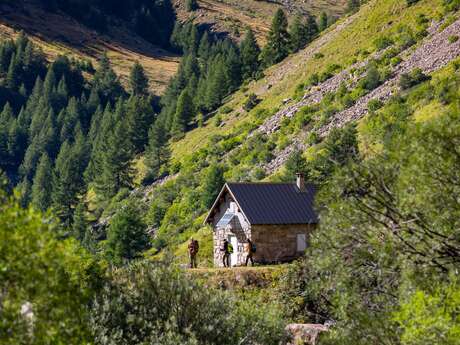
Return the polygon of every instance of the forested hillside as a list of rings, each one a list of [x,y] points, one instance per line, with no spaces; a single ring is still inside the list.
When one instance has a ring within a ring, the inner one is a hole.
[[[458,266],[460,261],[459,211],[460,69],[460,3],[456,0],[348,1],[340,11],[321,1],[320,10],[291,16],[288,1],[273,11],[266,32],[245,27],[240,37],[201,25],[207,21],[175,21],[170,1],[53,1],[32,2],[48,12],[70,17],[99,33],[121,23],[142,39],[182,56],[176,73],[166,85],[161,98],[151,93],[149,76],[141,63],[133,63],[123,84],[106,52],[93,64],[84,59],[59,56],[50,59],[26,32],[0,43],[0,165],[5,193],[0,193],[0,315],[0,343],[189,344],[280,344],[286,323],[318,323],[332,325],[319,344],[390,344],[394,345],[459,344],[460,331]],[[206,270],[212,263],[212,229],[203,225],[204,217],[225,181],[292,181],[299,171],[320,190],[316,203],[321,225],[312,235],[304,258],[273,272],[271,286],[229,291],[219,281],[218,288],[177,268],[187,260],[187,242],[192,236],[200,242],[199,265]],[[207,6],[234,2],[186,1],[180,4],[191,17]],[[337,23],[320,14],[348,12]]]

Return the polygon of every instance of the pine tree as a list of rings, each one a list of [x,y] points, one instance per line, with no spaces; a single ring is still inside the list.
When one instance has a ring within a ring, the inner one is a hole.
[[[119,265],[129,260],[134,259],[139,256],[140,253],[148,248],[150,243],[148,235],[146,231],[146,226],[141,217],[141,213],[131,200],[126,206],[121,208],[112,219],[107,234],[106,253],[108,257],[114,264]]]
[[[208,111],[214,109],[221,104],[223,97],[225,97],[226,93],[229,88],[228,83],[226,72],[225,62],[219,54],[211,63],[208,73],[208,77],[206,81],[206,92],[204,101],[205,107]]]
[[[51,162],[47,154],[45,152],[41,157],[33,181],[31,197],[31,204],[36,210],[45,211],[51,206],[52,180],[52,169]]]
[[[206,61],[207,58],[209,57],[211,46],[208,33],[209,32],[205,31],[201,38],[198,50],[198,56]]]
[[[75,238],[81,242],[83,242],[86,236],[88,229],[89,224],[88,223],[86,216],[87,209],[85,203],[82,201],[80,201],[75,209],[74,215],[73,216],[72,229],[72,233]]]
[[[317,36],[319,32],[317,21],[315,16],[308,14],[307,17],[305,27],[306,27],[305,32],[306,30],[307,40],[307,44],[314,40]]]
[[[225,182],[224,175],[224,170],[222,166],[218,164],[212,164],[204,173],[204,182],[202,194],[202,204],[205,209],[209,208],[211,206]]]
[[[76,134],[73,146],[67,140],[61,147],[61,149],[56,159],[53,177],[53,191],[52,198],[54,210],[61,220],[66,226],[70,226],[73,218],[73,209],[77,206],[80,195],[84,192],[85,185],[83,175],[85,169],[88,163],[89,153],[85,138],[81,132]]]
[[[261,56],[263,62],[266,67],[270,66],[284,59],[288,55],[289,51],[289,35],[287,30],[288,28],[288,21],[286,16],[283,10],[279,9],[274,16],[268,36],[267,43],[262,51]]]
[[[126,125],[124,121],[119,120],[115,124],[114,128],[107,132],[106,138],[99,149],[100,161],[99,171],[95,177],[95,186],[98,193],[104,198],[108,199],[112,197],[122,188],[129,188],[132,186],[133,170],[131,162],[133,157],[133,151]]]
[[[148,176],[149,179],[153,179],[159,176],[160,171],[162,166],[167,163],[170,157],[170,151],[168,145],[166,132],[160,121],[157,121],[151,128],[149,132],[149,142],[146,150],[145,159],[146,164],[149,169]]]
[[[20,83],[20,62],[16,53],[13,53],[13,54],[10,61],[6,78],[6,86],[11,89],[15,89],[19,87]]]
[[[148,131],[153,122],[154,116],[153,110],[150,103],[150,99],[145,97],[140,98],[132,95],[127,102],[126,111],[127,130],[135,153],[143,152],[148,141]]]
[[[318,26],[319,31],[324,31],[328,26],[328,17],[327,13],[323,11],[320,15]]]
[[[148,95],[148,79],[142,66],[137,60],[131,69],[129,79],[132,95],[139,96]]]
[[[187,89],[185,89],[180,95],[178,101],[173,123],[172,126],[172,133],[175,135],[179,135],[185,131],[187,127],[188,122],[190,121],[192,117],[194,112],[193,101]]]
[[[108,101],[112,101],[113,102],[124,93],[121,85],[117,76],[111,67],[110,62],[107,55],[105,53],[101,59],[99,63],[99,67],[96,72],[94,76],[93,82],[94,86],[98,93],[104,103]]]
[[[306,25],[301,20],[300,16],[296,16],[293,21],[289,31],[290,37],[290,41],[291,51],[296,52],[301,49],[306,45],[308,41],[308,37]]]
[[[259,69],[259,60],[260,50],[253,32],[249,27],[240,46],[240,52],[242,65],[242,69],[243,79],[247,79],[255,77]]]

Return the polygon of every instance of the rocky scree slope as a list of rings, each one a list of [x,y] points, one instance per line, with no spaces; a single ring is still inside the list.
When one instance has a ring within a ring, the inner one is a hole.
[[[315,131],[323,139],[333,128],[340,128],[351,121],[356,121],[364,117],[368,112],[368,103],[372,100],[386,101],[399,90],[398,84],[402,74],[408,73],[417,68],[428,74],[440,69],[460,56],[460,41],[450,42],[449,37],[460,35],[460,19],[441,31],[439,31],[440,24],[434,24],[430,27],[429,34],[415,50],[406,57],[407,52],[402,52],[399,56],[404,60],[392,70],[392,77],[374,90],[357,100],[353,106],[334,115],[327,123]],[[326,93],[336,91],[343,82],[353,83],[357,81],[350,73],[351,68],[364,67],[368,61],[355,65],[321,84],[310,93],[305,94],[301,101],[282,109],[269,119],[257,131],[269,135],[277,131],[283,118],[295,116],[302,107],[318,103]],[[263,167],[267,174],[271,174],[278,170],[287,160],[292,152],[296,150],[305,150],[306,146],[302,141],[303,137],[296,137],[293,142],[281,151],[275,153],[275,158]]]

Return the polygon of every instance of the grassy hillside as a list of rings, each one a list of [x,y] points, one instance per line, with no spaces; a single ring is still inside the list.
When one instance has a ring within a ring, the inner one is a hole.
[[[197,150],[205,145],[208,137],[214,134],[219,135],[226,135],[240,125],[260,122],[259,115],[265,117],[282,107],[283,100],[291,98],[295,93],[298,85],[308,80],[311,75],[324,72],[329,66],[339,65],[341,70],[360,60],[364,60],[371,52],[376,50],[374,40],[379,37],[394,34],[402,23],[408,27],[413,28],[417,27],[417,15],[422,14],[432,18],[439,18],[442,8],[442,0],[428,1],[421,1],[415,6],[408,9],[404,2],[391,0],[383,2],[371,1],[361,9],[359,13],[341,20],[305,49],[266,71],[265,77],[244,87],[232,96],[228,102],[221,109],[221,114],[223,125],[215,126],[213,121],[208,121],[205,127],[189,132],[184,139],[173,144],[173,156],[183,158],[190,149]],[[261,103],[249,113],[243,110],[242,106],[250,93],[255,93],[261,99]]]
[[[336,18],[342,16],[346,10],[347,0],[341,0],[336,1],[328,0],[317,0],[309,1],[289,0],[285,1],[245,0],[198,0],[199,9],[190,13],[185,10],[185,0],[175,0],[174,3],[180,20],[187,20],[192,19],[195,23],[204,25],[211,26],[212,30],[218,32],[226,32],[238,40],[243,35],[245,26],[251,27],[260,42],[263,42],[269,29],[271,20],[277,9],[282,8],[292,17],[297,14],[303,14],[307,12],[318,16],[323,10],[332,18]]]
[[[81,24],[74,19],[63,13],[52,13],[44,10],[33,2],[29,1],[20,8],[0,3],[0,40],[14,38],[22,29],[43,51],[49,60],[53,61],[58,55],[63,54],[79,59],[92,61],[94,66],[99,57],[106,51],[116,72],[121,78],[122,82],[126,82],[129,71],[134,62],[138,61],[143,65],[150,80],[150,87],[151,91],[158,94],[164,90],[170,79],[177,71],[179,60],[177,55],[151,44],[123,26],[109,28],[108,32],[101,34]]]
[[[232,95],[216,114],[201,127],[188,132],[183,139],[171,143],[174,170],[179,171],[179,175],[153,190],[150,217],[161,209],[165,217],[160,220],[154,216],[150,219],[158,229],[157,238],[160,248],[168,246],[182,261],[186,261],[186,247],[183,243],[194,233],[209,247],[210,230],[201,226],[206,206],[196,206],[197,201],[192,199],[205,190],[212,164],[221,164],[225,167],[224,180],[250,181],[285,178],[283,165],[296,146],[302,147],[303,155],[312,163],[320,160],[324,151],[324,139],[317,138],[317,131],[327,124],[333,114],[339,114],[353,104],[359,104],[369,92],[363,85],[369,61],[374,59],[382,78],[390,78],[401,61],[411,61],[411,55],[455,20],[457,14],[448,14],[446,23],[440,27],[432,27],[432,23],[441,20],[443,11],[443,1],[422,0],[410,8],[404,2],[392,1],[371,1],[355,15],[344,18],[324,33],[307,48],[265,71],[265,77],[242,87],[239,91]],[[343,95],[338,96],[340,83],[324,95],[324,99],[295,109],[289,118],[282,115],[298,102],[313,95],[322,87],[330,87],[329,82],[342,74],[353,78],[343,80],[346,88]],[[260,132],[256,129],[268,119],[281,113],[279,128],[273,132]],[[243,105],[251,93],[255,93],[261,102],[253,109],[245,112]],[[427,112],[440,107],[436,104],[424,105],[416,111],[418,118],[428,117]],[[316,87],[309,82],[314,74],[325,80]],[[381,45],[382,41],[391,42],[389,54]],[[458,54],[456,50],[444,60],[446,64]],[[207,262],[211,261],[211,251],[202,254]],[[447,36],[442,41],[447,46]],[[172,200],[164,203],[165,198]],[[276,164],[271,168],[273,160]]]

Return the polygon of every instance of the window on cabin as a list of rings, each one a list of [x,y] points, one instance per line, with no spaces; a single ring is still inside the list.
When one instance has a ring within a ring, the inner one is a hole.
[[[303,252],[306,250],[307,246],[307,238],[306,234],[297,234],[297,252]]]

